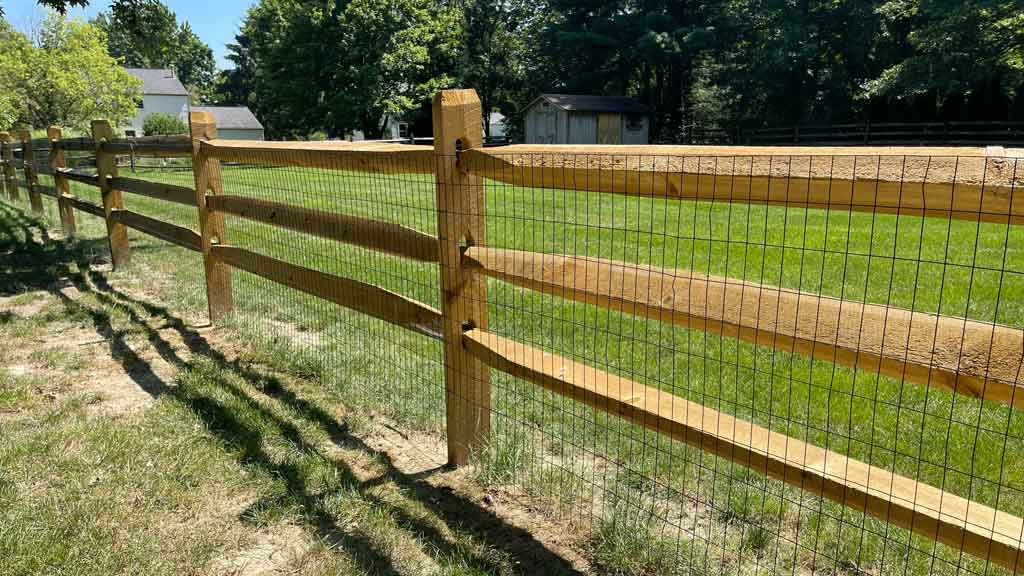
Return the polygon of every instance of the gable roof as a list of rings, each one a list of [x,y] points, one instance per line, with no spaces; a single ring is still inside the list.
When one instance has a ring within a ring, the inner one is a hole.
[[[165,95],[188,96],[189,93],[176,76],[174,70],[164,69],[125,68],[125,70],[130,74],[142,80],[142,90],[144,94],[153,95]]]
[[[622,96],[569,95],[565,94],[542,94],[526,107],[529,108],[539,101],[543,100],[568,111],[603,112],[614,112],[636,114],[648,114],[648,108],[638,101],[630,97]]]
[[[212,113],[218,129],[246,129],[261,130],[264,128],[248,107],[243,106],[235,107],[211,106],[191,106],[192,111],[200,111]]]

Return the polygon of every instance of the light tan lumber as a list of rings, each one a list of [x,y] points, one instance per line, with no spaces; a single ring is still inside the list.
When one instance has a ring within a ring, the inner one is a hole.
[[[111,185],[122,191],[194,207],[196,206],[196,194],[194,190],[187,187],[126,177],[111,178]]]
[[[105,218],[105,213],[102,206],[71,196],[65,198],[65,201],[71,209],[77,209],[101,218]]]
[[[723,457],[754,470],[937,541],[1012,570],[1024,567],[1021,538],[1024,531],[1024,520],[917,481],[767,429],[685,399],[474,328],[461,338],[467,350],[490,366],[544,388]]]
[[[436,193],[440,254],[440,279],[442,312],[444,320],[444,351],[448,453],[449,464],[457,467],[469,463],[471,452],[488,441],[490,433],[490,372],[486,365],[466,353],[459,342],[463,328],[468,325],[484,329],[488,327],[486,281],[484,276],[461,265],[461,245],[479,246],[485,244],[485,191],[482,180],[462,172],[456,152],[482,146],[482,119],[480,102],[474,90],[444,90],[435,95],[432,108],[436,183]]]
[[[158,220],[127,210],[115,210],[111,216],[114,220],[136,230],[188,249],[200,252],[200,238],[197,233],[187,228]]]
[[[805,147],[681,146],[567,146],[517,145],[470,151],[465,157],[466,170],[481,176],[521,186],[605,192],[630,195],[778,205],[1024,224],[1024,167],[1003,149],[965,148]]]
[[[193,111],[190,115],[190,131],[193,145],[192,166],[195,185],[196,201],[202,252],[210,321],[218,322],[233,311],[233,290],[230,267],[212,257],[210,250],[213,245],[229,243],[224,215],[208,209],[206,201],[208,197],[223,194],[220,161],[207,154],[202,146],[208,141],[217,138],[217,127],[211,112]]]
[[[96,156],[97,180],[102,196],[113,268],[117,270],[127,266],[130,262],[130,253],[126,226],[112,218],[114,210],[124,210],[123,197],[120,191],[110,185],[110,178],[117,177],[118,173],[115,155],[102,151],[103,144],[114,137],[114,130],[107,120],[94,120],[91,125],[93,142],[96,146],[95,150]]]
[[[302,292],[434,338],[440,338],[442,320],[439,312],[431,307],[382,288],[354,280],[325,273],[299,266],[233,246],[217,245],[212,247],[212,254],[218,261]]]
[[[61,172],[67,165],[65,151],[58,145],[63,133],[59,126],[50,126],[47,131],[48,138],[50,142],[50,165],[53,176],[62,230],[65,236],[70,238],[76,235],[77,231],[74,209],[65,199],[72,196],[68,179]]]
[[[194,151],[191,139],[188,135],[172,136],[154,136],[129,139],[116,139],[105,142],[102,148],[104,152],[116,154],[129,154],[133,153],[148,156],[171,157],[190,157]]]
[[[203,144],[204,150],[213,157],[221,160],[249,164],[292,166],[389,174],[404,173],[431,173],[434,167],[433,150],[428,146],[387,143],[355,143],[334,141],[302,142],[281,142],[233,140],[213,140]]]
[[[699,273],[597,259],[470,246],[465,255],[466,262],[493,277],[545,293],[748,341],[788,352],[794,352],[908,381],[950,390],[1024,409],[1024,388],[1019,381],[1024,373],[1024,330],[988,323],[851,301]]]
[[[3,172],[4,187],[10,200],[15,201],[20,201],[20,194],[16,180],[16,170],[14,161],[12,137],[8,132],[0,132],[0,158],[2,158],[4,163]]]
[[[417,260],[431,262],[438,262],[438,242],[437,238],[414,229],[397,224],[308,208],[250,197],[225,195],[208,197],[207,204],[209,209],[318,236]]]
[[[23,159],[23,169],[27,191],[29,196],[31,210],[37,214],[42,214],[44,210],[41,195],[33,188],[38,182],[38,176],[36,172],[33,144],[30,130],[21,130],[16,134],[21,143]]]

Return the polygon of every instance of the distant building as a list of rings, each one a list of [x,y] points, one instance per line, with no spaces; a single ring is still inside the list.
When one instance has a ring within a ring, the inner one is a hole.
[[[649,144],[649,110],[634,98],[618,96],[606,96],[541,94],[524,109],[525,134],[526,144]]]
[[[189,109],[189,93],[177,78],[174,70],[166,69],[154,69],[126,68],[127,72],[141,80],[143,97],[139,104],[137,113],[128,126],[121,127],[125,132],[125,136],[142,136],[144,120],[150,115],[156,113],[162,113],[181,118],[187,125]]]
[[[242,140],[264,140],[264,128],[248,107],[193,106],[192,111],[202,111],[211,113],[215,121],[219,138]]]
[[[498,112],[491,112],[489,116],[490,138],[502,138],[506,136],[506,120],[505,116]]]

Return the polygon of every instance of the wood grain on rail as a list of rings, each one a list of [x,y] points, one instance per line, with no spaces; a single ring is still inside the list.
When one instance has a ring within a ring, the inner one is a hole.
[[[210,209],[252,220],[270,224],[313,235],[421,261],[438,262],[438,241],[436,237],[402,225],[260,199],[240,196],[223,195],[209,197],[206,204]]]
[[[111,218],[115,221],[135,230],[145,233],[160,239],[194,251],[200,251],[200,239],[199,234],[190,229],[148,217],[128,210],[118,209],[111,212]]]
[[[464,151],[460,163],[470,173],[519,186],[594,191],[630,195],[774,205],[964,219],[1017,224],[1024,223],[1024,164],[1001,148],[774,147],[716,146],[573,146],[515,145]]]
[[[744,281],[677,270],[585,257],[576,257],[482,247],[469,247],[463,257],[468,265],[479,267],[484,273],[515,284],[559,296],[768,346],[955,392],[1024,408],[1024,390],[1020,382],[1024,357],[1024,331],[1002,325],[845,300]]]
[[[463,335],[463,344],[469,352],[492,367],[552,391],[715,454],[795,486],[997,564],[1013,571],[1024,566],[1022,545],[1023,519],[934,487],[762,427],[671,394],[474,328]]]
[[[103,207],[94,203],[70,196],[66,196],[64,199],[65,203],[72,208],[103,218],[105,217],[105,213]]]
[[[196,206],[196,192],[190,188],[176,185],[118,176],[110,179],[111,186],[122,191],[189,206]]]
[[[425,335],[437,338],[441,337],[441,316],[439,311],[431,307],[382,288],[354,280],[329,274],[306,268],[233,246],[213,245],[210,253],[220,261],[234,267],[303,292]]]
[[[434,171],[433,148],[429,146],[386,143],[366,143],[338,141],[312,142],[284,142],[229,140],[217,139],[203,142],[201,149],[212,157],[226,161],[276,166],[291,166],[388,174],[405,173],[430,173]]]

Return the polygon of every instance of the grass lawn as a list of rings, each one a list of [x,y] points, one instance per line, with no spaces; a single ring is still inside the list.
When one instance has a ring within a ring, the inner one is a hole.
[[[480,482],[516,488],[526,496],[550,503],[550,512],[567,525],[591,533],[596,565],[610,573],[802,573],[825,572],[916,573],[1001,572],[983,562],[777,482],[494,372],[492,376],[495,439],[479,461]],[[638,198],[487,183],[487,244],[498,247],[604,257],[745,279],[841,297],[1024,327],[1024,230],[1003,225],[792,208]],[[523,290],[494,280],[488,281],[489,330],[636,380],[1017,515],[1024,515],[1024,419],[1005,407],[930,388]],[[443,429],[442,360],[440,344],[237,272],[233,329],[288,372],[316,378],[341,397],[351,410],[377,410],[418,431]],[[225,192],[381,219],[436,233],[433,176],[363,174],[291,168],[225,167]],[[437,307],[437,268],[230,217],[228,225],[231,243],[302,265],[377,284]],[[171,310],[200,316],[205,306],[200,260],[194,255],[133,234],[134,270],[148,278]],[[127,208],[192,227],[195,210],[126,195]],[[138,177],[191,185],[191,172],[150,171]],[[101,233],[96,219],[79,213],[87,236]],[[76,193],[96,199],[96,192],[75,184]]]

